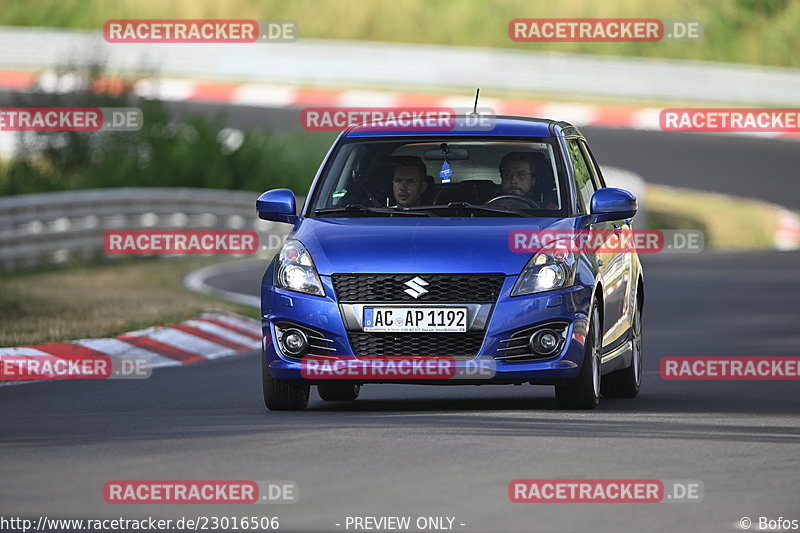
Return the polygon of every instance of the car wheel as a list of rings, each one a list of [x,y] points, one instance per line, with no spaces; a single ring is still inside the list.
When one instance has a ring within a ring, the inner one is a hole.
[[[600,324],[598,302],[594,300],[590,314],[590,322],[586,339],[583,363],[578,377],[562,385],[555,387],[557,401],[562,409],[593,409],[598,405],[601,386],[601,366],[602,328]]]
[[[643,366],[641,309],[638,304],[633,318],[632,333],[632,358],[631,365],[626,368],[612,373],[604,377],[601,390],[604,397],[627,398],[633,398],[639,393]]]
[[[353,401],[358,397],[360,390],[360,386],[355,384],[335,383],[325,383],[317,386],[318,393],[322,400],[329,401]]]
[[[307,407],[309,396],[309,392],[310,388],[308,384],[301,381],[280,379],[273,378],[269,372],[265,358],[262,354],[262,382],[264,401],[266,407],[270,410],[301,410]]]

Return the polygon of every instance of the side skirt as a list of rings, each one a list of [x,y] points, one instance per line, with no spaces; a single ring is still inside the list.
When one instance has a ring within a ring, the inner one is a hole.
[[[603,375],[629,367],[632,362],[632,344],[631,331],[629,330],[625,336],[625,341],[621,345],[602,354],[601,358],[602,362],[602,373]]]

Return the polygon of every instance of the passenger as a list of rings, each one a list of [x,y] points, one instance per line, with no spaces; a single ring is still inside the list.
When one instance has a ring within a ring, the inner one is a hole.
[[[422,196],[428,188],[428,184],[426,179],[427,171],[425,164],[420,161],[418,162],[403,162],[396,165],[393,171],[392,185],[393,193],[395,199],[398,207],[413,207],[421,205],[422,201]]]

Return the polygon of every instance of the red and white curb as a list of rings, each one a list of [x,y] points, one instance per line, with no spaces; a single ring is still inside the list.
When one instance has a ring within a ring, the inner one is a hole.
[[[775,236],[775,247],[779,250],[795,250],[800,249],[800,218],[797,214],[777,205],[778,213],[777,215],[778,225]]]
[[[473,108],[474,95],[444,97],[425,94],[367,90],[341,90],[255,83],[240,83],[166,78],[155,80],[144,79],[133,83],[131,90],[137,96],[168,101],[191,101],[221,103],[245,106],[280,108],[299,108],[311,106],[350,107],[426,107]],[[546,102],[521,99],[501,99],[481,98],[480,107],[493,109],[495,114],[502,115],[541,117],[568,121],[578,126],[591,126],[613,128],[624,128],[660,131],[660,108]],[[27,91],[35,89],[56,94],[75,90],[81,80],[72,74],[59,75],[54,72],[0,71],[0,89]],[[117,93],[129,83],[121,78],[108,77],[97,80],[93,88],[97,92]],[[800,138],[799,133],[744,132],[732,134],[765,137]]]
[[[126,333],[112,338],[96,338],[8,348],[0,348],[0,361],[7,357],[18,361],[21,356],[27,359],[42,358],[59,358],[68,359],[83,356],[112,356],[116,358],[147,361],[149,368],[157,368],[190,364],[195,362],[232,356],[258,350],[263,340],[260,321],[230,312],[214,311],[180,323],[154,327]],[[3,384],[25,383],[29,381],[10,381]]]

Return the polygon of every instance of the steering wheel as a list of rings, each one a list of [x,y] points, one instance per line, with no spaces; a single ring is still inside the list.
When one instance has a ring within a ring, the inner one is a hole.
[[[372,193],[363,182],[361,179],[361,173],[354,168],[351,173],[351,181],[355,182],[367,196],[373,204],[371,207],[379,207],[383,205]]]
[[[524,204],[526,208],[540,209],[540,206],[535,202],[529,198],[522,196],[515,195],[511,194],[505,194],[493,198],[483,205],[489,205],[496,202],[500,203],[511,202],[518,202]]]

